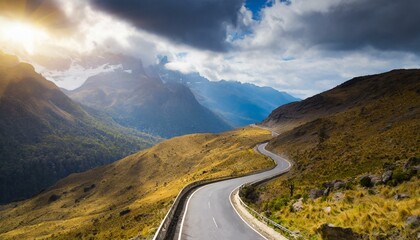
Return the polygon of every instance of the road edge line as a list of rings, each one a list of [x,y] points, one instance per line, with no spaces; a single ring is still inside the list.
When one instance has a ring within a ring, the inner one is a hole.
[[[235,211],[237,215],[241,218],[242,221],[248,225],[248,227],[249,227],[253,230],[263,238],[266,240],[268,240],[268,238],[267,238],[258,231],[252,226],[244,219],[243,218],[239,213],[237,209],[235,207],[232,201],[232,195],[236,190],[242,186],[243,185],[241,185],[237,187],[234,190],[233,189],[229,195],[229,200],[232,207]]]
[[[188,209],[189,203],[194,194],[201,189],[209,185],[210,184],[202,186],[201,187],[197,189],[192,193],[191,194],[188,198],[188,200],[185,206],[185,211],[183,215],[183,217],[181,223],[178,239],[179,240],[181,240],[182,232],[184,225],[184,223]]]

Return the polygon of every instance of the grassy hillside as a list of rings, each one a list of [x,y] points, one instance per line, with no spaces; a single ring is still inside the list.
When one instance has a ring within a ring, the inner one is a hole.
[[[259,169],[270,167],[272,163],[269,159],[255,152],[253,148],[257,143],[270,139],[271,135],[268,131],[255,128],[244,128],[220,134],[197,134],[178,137],[160,143],[151,148],[132,155],[112,164],[86,172],[72,175],[60,181],[52,188],[26,201],[1,207],[0,214],[0,239],[23,238],[33,238],[38,237],[60,239],[88,238],[109,239],[126,239],[138,235],[142,238],[149,237],[153,234],[168,210],[177,194],[183,186],[196,180],[227,176],[241,175]]]
[[[0,193],[0,204],[29,197],[73,172],[79,172],[111,162],[150,146],[159,140],[147,134],[124,128],[110,121],[105,122],[91,115],[61,92],[56,85],[46,79],[35,71],[31,65],[19,62],[16,57],[11,56],[0,53]]]
[[[295,230],[301,231],[305,237],[316,239],[322,237],[316,230],[321,224],[331,223],[337,226],[351,228],[358,233],[372,237],[381,237],[397,239],[409,239],[415,236],[416,230],[405,224],[407,217],[420,214],[419,202],[420,198],[418,173],[414,170],[404,170],[404,165],[410,159],[420,158],[420,70],[400,70],[383,74],[358,78],[345,83],[337,88],[314,97],[307,102],[303,101],[298,104],[303,105],[309,103],[323,107],[316,110],[308,110],[306,115],[301,112],[296,116],[301,116],[305,123],[282,134],[270,142],[267,148],[285,155],[296,163],[291,173],[259,188],[259,200],[254,203],[257,208],[272,218]],[[393,168],[393,178],[388,183],[369,188],[360,185],[360,178],[364,175],[368,174],[380,177],[384,173]],[[346,184],[345,188],[334,190],[326,196],[314,200],[308,197],[311,189],[326,189],[325,184],[334,180],[343,180]],[[324,100],[315,103],[312,99],[325,99],[325,96],[333,96],[337,99],[341,99],[344,106],[333,115]],[[303,209],[295,212],[292,205],[303,197]],[[397,193],[406,194],[410,197],[399,200],[393,199]],[[290,197],[289,184],[294,183],[294,196]],[[343,194],[338,199],[333,196]],[[271,127],[282,128],[275,124]],[[317,117],[321,111],[323,117]],[[277,120],[271,119],[271,124]],[[360,92],[355,91],[359,88]]]

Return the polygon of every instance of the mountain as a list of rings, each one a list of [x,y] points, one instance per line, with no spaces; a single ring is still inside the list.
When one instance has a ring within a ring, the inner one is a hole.
[[[264,126],[276,129],[280,132],[279,136],[269,142],[268,148],[278,153],[283,154],[296,163],[290,174],[269,183],[263,188],[258,189],[260,200],[254,203],[260,211],[265,211],[269,217],[283,224],[293,230],[298,230],[308,239],[326,238],[325,223],[329,223],[342,228],[348,228],[365,237],[387,239],[413,239],[417,236],[415,226],[407,223],[409,218],[420,214],[417,204],[420,194],[419,187],[420,159],[419,141],[420,131],[420,69],[396,70],[385,73],[354,78],[330,90],[301,101],[282,106],[273,111],[267,119],[262,122]],[[304,200],[296,204],[298,211],[293,206],[301,196]],[[294,194],[290,197],[291,182],[294,187]]]
[[[210,81],[196,73],[183,74],[177,71],[172,71],[165,68],[166,58],[164,58],[159,65],[155,66],[151,71],[158,75],[163,81],[180,83],[190,88],[199,103],[208,108],[220,116],[227,122],[234,127],[238,127],[247,125],[262,121],[273,110],[279,106],[288,103],[300,100],[284,92],[280,92],[270,87],[259,87],[255,85],[247,83],[243,83],[232,81]]]
[[[79,172],[114,161],[129,154],[154,144],[158,139],[149,135],[124,128],[111,121],[104,122],[86,112],[83,108],[62,93],[57,86],[34,71],[33,67],[26,63],[20,63],[16,57],[0,53],[0,60],[0,193],[0,203],[5,203],[16,200],[29,197],[73,172]]]
[[[107,112],[112,116],[115,121],[122,125],[139,130],[164,137],[171,137],[190,133],[209,132],[219,132],[231,129],[232,127],[208,109],[202,106],[196,99],[188,87],[177,83],[164,83],[158,78],[148,76],[144,71],[140,61],[135,67],[125,65],[121,68],[111,72],[102,73],[89,78],[82,86],[75,90],[66,92],[72,99],[92,108]]]
[[[7,205],[0,206],[0,239],[36,239],[40,238],[59,239],[129,239],[135,237],[139,239],[150,239],[171,206],[174,199],[183,186],[195,181],[226,176],[236,176],[272,166],[272,161],[254,151],[254,146],[258,143],[270,139],[271,135],[268,131],[249,127],[218,134],[194,134],[177,137],[162,142],[148,149],[139,152],[114,163],[82,173],[73,174],[61,180],[54,186],[28,200]]]

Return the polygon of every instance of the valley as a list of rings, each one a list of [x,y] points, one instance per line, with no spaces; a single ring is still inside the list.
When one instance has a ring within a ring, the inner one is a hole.
[[[252,150],[255,145],[271,138],[270,131],[247,127],[219,134],[196,134],[179,137],[164,141],[149,149],[138,152],[112,164],[97,168],[83,173],[73,174],[61,180],[51,188],[28,200],[1,206],[0,215],[5,217],[0,218],[0,239],[43,237],[58,239],[81,238],[100,238],[127,239],[138,235],[143,238],[152,236],[171,205],[171,203],[183,186],[194,181],[225,176],[238,176],[262,169],[272,167],[272,161]]]
[[[335,1],[331,0],[183,0],[127,1],[109,0],[0,0],[0,240],[104,240],[254,240],[258,239],[281,240],[420,240],[420,0]]]

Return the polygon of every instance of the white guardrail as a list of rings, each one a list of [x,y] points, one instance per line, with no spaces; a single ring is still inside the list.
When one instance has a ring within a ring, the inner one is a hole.
[[[227,177],[197,181],[189,184],[182,189],[177,196],[168,212],[162,221],[155,234],[153,240],[171,239],[176,230],[177,221],[180,213],[181,213],[183,208],[184,202],[191,191],[201,186],[212,183],[226,180],[238,177],[240,176],[231,177]],[[262,220],[265,224],[270,225],[278,229],[289,237],[293,237],[295,239],[303,239],[297,232],[294,232],[268,218],[257,212],[242,201],[241,197],[239,195],[240,204],[250,211],[254,216]],[[270,177],[260,180],[249,183],[244,184],[240,186],[239,191],[246,185],[251,185],[255,186],[279,176],[289,171],[292,165],[289,161],[285,160],[290,164],[288,168]],[[267,169],[263,170],[258,170],[251,174],[258,174],[256,173],[267,171]],[[272,131],[273,135],[278,133]],[[263,128],[258,126],[253,126],[256,127]],[[131,239],[138,239],[135,237]]]

